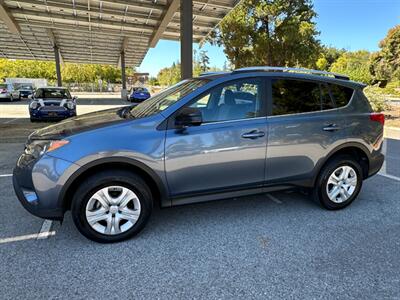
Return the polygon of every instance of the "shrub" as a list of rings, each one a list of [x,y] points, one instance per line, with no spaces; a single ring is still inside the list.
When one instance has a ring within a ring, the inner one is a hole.
[[[364,92],[368,99],[371,105],[373,110],[376,112],[381,112],[388,109],[389,107],[386,101],[386,97],[384,94],[382,89],[376,86],[369,86],[364,89]]]

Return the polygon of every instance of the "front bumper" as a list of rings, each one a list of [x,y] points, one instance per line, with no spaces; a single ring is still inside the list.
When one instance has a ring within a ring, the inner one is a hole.
[[[20,202],[27,211],[36,216],[42,218],[56,220],[62,220],[64,213],[64,203],[60,201],[59,196],[66,179],[68,178],[69,171],[74,172],[79,166],[64,160],[45,155],[37,161],[29,161],[26,154],[22,154],[18,161],[16,166],[13,171],[13,184],[14,190]]]
[[[32,92],[22,91],[20,91],[20,97],[24,98],[28,98],[31,94],[32,96]]]
[[[67,118],[76,116],[76,109],[72,110],[67,109],[59,110],[53,110],[49,111],[49,110],[38,109],[34,110],[35,109],[30,109],[30,118],[33,119],[39,120],[46,119],[65,119]]]

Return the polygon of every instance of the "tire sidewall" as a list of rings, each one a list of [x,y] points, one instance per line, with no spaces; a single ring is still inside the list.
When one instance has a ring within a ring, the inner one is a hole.
[[[317,193],[318,191],[318,197],[322,206],[330,210],[335,210],[343,208],[347,206],[353,202],[358,195],[361,189],[363,180],[362,168],[357,162],[350,158],[344,157],[339,157],[339,158],[332,160],[323,170],[319,179]],[[343,166],[349,166],[354,169],[357,175],[357,185],[351,197],[344,202],[340,203],[336,203],[330,200],[326,190],[327,183],[332,173],[338,168]]]
[[[73,219],[76,226],[81,233],[88,238],[95,241],[105,243],[110,243],[122,241],[130,238],[138,233],[143,229],[151,214],[152,208],[152,203],[151,194],[146,186],[139,182],[133,182],[126,177],[122,176],[114,176],[112,177],[106,176],[98,180],[97,179],[95,184],[90,184],[80,187],[75,194],[71,209]],[[89,200],[97,191],[108,186],[116,186],[116,185],[125,187],[133,191],[138,197],[141,207],[141,212],[137,221],[130,229],[123,233],[115,235],[105,235],[98,232],[91,227],[86,218],[86,207]]]

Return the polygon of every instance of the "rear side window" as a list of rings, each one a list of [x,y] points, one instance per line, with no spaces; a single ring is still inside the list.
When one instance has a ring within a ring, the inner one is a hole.
[[[317,82],[305,81],[289,79],[278,79],[272,81],[272,87],[273,107],[272,111],[273,115],[280,115],[301,113],[319,111],[332,108],[334,107],[328,90],[325,84],[321,84]]]
[[[351,99],[351,98],[353,94],[354,90],[350,88],[334,84],[329,84],[330,89],[333,97],[335,101],[337,107],[342,107],[347,105]]]

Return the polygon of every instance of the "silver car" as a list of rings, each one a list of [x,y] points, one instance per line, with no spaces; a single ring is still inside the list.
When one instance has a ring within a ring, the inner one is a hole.
[[[0,83],[0,99],[7,100],[11,102],[15,101],[16,100],[21,100],[20,94],[19,90],[15,88],[13,84],[9,83]]]
[[[364,85],[350,80],[342,75],[310,70],[259,67],[241,69],[231,72],[205,74],[199,77],[183,81],[137,105],[107,110],[76,117],[36,131],[30,136],[14,170],[13,182],[16,194],[25,208],[35,215],[44,218],[62,220],[66,211],[71,210],[74,223],[80,232],[90,239],[100,242],[116,242],[132,237],[141,231],[149,219],[154,205],[165,207],[241,196],[295,188],[309,190],[316,202],[326,209],[333,210],[344,208],[356,198],[364,180],[378,172],[384,160],[381,150],[382,146],[384,118],[382,114],[372,112],[369,102],[363,92]]]

